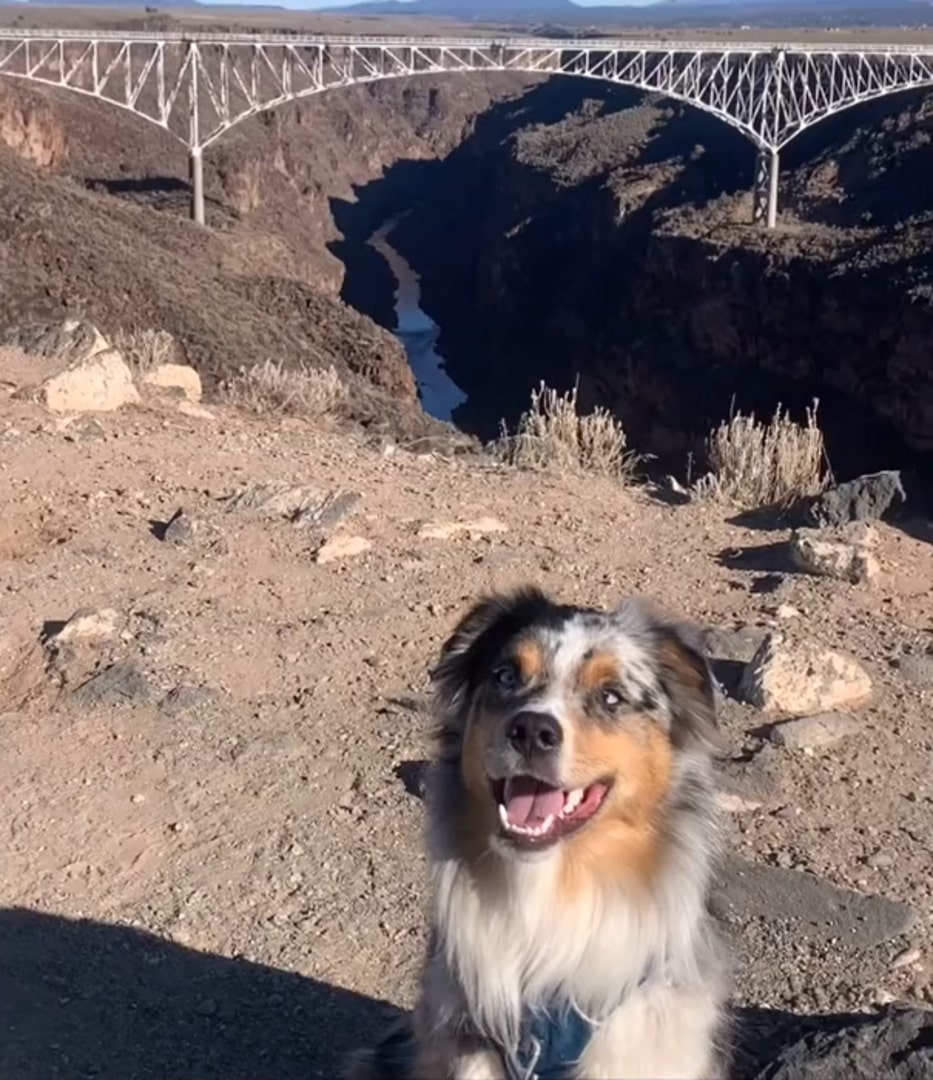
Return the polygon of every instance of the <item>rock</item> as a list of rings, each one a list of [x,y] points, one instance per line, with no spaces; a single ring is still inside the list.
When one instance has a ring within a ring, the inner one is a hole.
[[[732,856],[720,872],[712,890],[711,909],[716,917],[732,924],[756,920],[793,923],[809,937],[829,942],[836,938],[843,938],[849,947],[868,949],[898,937],[909,930],[914,920],[914,913],[908,905],[879,896],[840,888],[813,874],[780,867],[751,863]]]
[[[872,682],[867,673],[853,660],[837,652],[807,641],[791,643],[780,633],[769,634],[745,670],[737,691],[744,701],[768,713],[795,716],[806,716],[855,707],[868,701],[872,692]]]
[[[775,1026],[775,1037],[768,1038],[766,1031],[767,1020],[759,1015],[751,1032],[750,1025],[739,1025],[740,1056],[758,1062],[758,1068],[743,1071],[744,1080],[898,1080],[928,1080],[933,1074],[933,1011],[894,1006],[890,1006],[875,1015],[855,1015],[788,1017],[786,1013]]]
[[[159,705],[159,710],[170,716],[176,716],[212,703],[218,698],[216,692],[210,688],[202,685],[182,684],[173,688],[162,700]]]
[[[187,401],[197,403],[202,399],[202,385],[200,377],[196,370],[188,365],[173,363],[165,363],[156,366],[144,374],[142,382],[146,385],[161,389],[177,389],[181,391]]]
[[[79,642],[99,642],[113,639],[120,630],[122,621],[118,611],[109,608],[99,610],[83,609],[72,615],[62,628],[49,637],[49,643],[55,646],[70,645]]]
[[[484,535],[492,533],[503,533],[508,531],[508,525],[493,517],[486,516],[472,521],[448,523],[427,523],[420,528],[418,534],[419,538],[445,540],[450,539],[462,533],[473,535]]]
[[[877,578],[880,572],[880,565],[875,556],[867,549],[877,541],[874,532],[868,527],[856,524],[829,536],[822,532],[810,529],[795,529],[789,542],[790,557],[795,566],[810,574],[830,577],[854,583],[869,582]]]
[[[98,705],[123,705],[147,702],[150,697],[150,686],[142,673],[132,661],[118,661],[93,675],[75,690],[72,696],[75,703],[85,707],[92,707]]]
[[[741,795],[737,793],[722,791],[716,793],[717,806],[721,812],[727,814],[738,814],[754,812],[764,807],[764,802],[753,797]]]
[[[326,496],[317,503],[313,503],[303,507],[292,516],[292,523],[299,528],[312,527],[326,532],[332,529],[352,515],[362,501],[362,496],[356,492],[335,492]]]
[[[342,536],[332,538],[318,548],[315,554],[315,561],[319,564],[326,564],[337,560],[362,554],[371,549],[372,545],[371,541],[361,536]]]
[[[40,401],[53,412],[101,412],[112,411],[140,400],[130,369],[119,352],[91,324],[70,320],[57,326],[25,327],[11,333],[6,340],[36,356],[53,362],[44,366],[45,372],[50,367],[54,370],[36,386],[27,386],[15,395]]]
[[[807,716],[787,721],[773,727],[769,733],[770,742],[792,751],[810,749],[820,749],[834,746],[850,736],[856,734],[862,729],[853,717],[840,713],[827,713],[822,715]]]
[[[211,411],[198,403],[186,400],[182,400],[177,407],[177,411],[181,414],[192,418],[204,420],[211,422],[217,422],[217,417]]]
[[[712,659],[747,664],[754,656],[768,635],[768,629],[744,625],[734,628],[714,628],[705,632],[704,641],[707,654]]]
[[[726,760],[720,764],[717,770],[719,790],[718,799],[721,809],[728,813],[739,813],[750,812],[775,803],[783,795],[776,763],[777,753],[772,746],[765,745],[759,752],[747,758]]]
[[[818,527],[841,526],[854,521],[880,520],[893,506],[906,502],[906,494],[898,471],[890,470],[862,476],[839,485],[817,497],[810,503],[806,513],[807,520]]]
[[[177,545],[187,545],[195,542],[197,531],[196,524],[182,509],[178,509],[166,525],[162,534],[162,541]]]
[[[250,485],[242,490],[224,498],[227,511],[254,512],[267,516],[285,517],[298,527],[316,527],[323,530],[329,529],[349,517],[359,504],[362,496],[355,492],[326,492],[321,489],[277,483]]]
[[[793,604],[780,604],[775,607],[770,607],[765,609],[765,613],[776,619],[780,619],[785,622],[788,619],[800,619],[804,613],[798,608],[795,608]]]
[[[914,947],[901,950],[894,958],[891,963],[892,970],[898,970],[905,967],[909,967],[917,965],[921,962],[922,956],[920,949]]]
[[[56,424],[56,429],[62,433],[65,440],[69,442],[86,441],[95,441],[106,437],[106,431],[98,421],[89,415],[63,416]]]

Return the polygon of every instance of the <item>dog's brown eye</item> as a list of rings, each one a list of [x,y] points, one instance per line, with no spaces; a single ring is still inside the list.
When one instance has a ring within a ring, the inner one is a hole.
[[[622,691],[615,687],[604,687],[600,692],[602,703],[608,709],[613,710],[617,708],[622,704],[623,698]]]
[[[511,690],[516,688],[520,681],[520,673],[517,666],[513,663],[509,662],[501,665],[494,670],[493,674],[493,678],[498,688],[505,690]]]

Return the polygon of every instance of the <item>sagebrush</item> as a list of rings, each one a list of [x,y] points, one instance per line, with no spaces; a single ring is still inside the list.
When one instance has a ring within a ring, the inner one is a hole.
[[[705,447],[710,472],[694,486],[694,494],[729,502],[747,509],[766,507],[786,507],[801,499],[818,494],[825,489],[828,477],[826,452],[823,436],[817,422],[818,401],[814,401],[802,424],[795,423],[780,405],[769,422],[759,422],[754,416],[736,412],[710,433]]]
[[[503,422],[501,435],[493,446],[493,453],[502,461],[519,467],[565,471],[583,471],[630,480],[639,458],[627,449],[627,440],[623,427],[608,410],[600,407],[585,415],[579,413],[577,386],[562,395],[542,382],[537,390],[532,391],[530,408],[520,417],[515,433],[511,435]]]
[[[179,362],[178,344],[172,335],[162,330],[144,329],[132,331],[118,330],[112,341],[113,346],[120,352],[127,363],[138,375],[144,375],[160,365]]]
[[[283,362],[270,361],[247,368],[242,368],[220,386],[220,396],[232,404],[259,414],[273,413],[300,416],[315,417],[339,412],[347,400],[347,387],[334,367],[315,368],[308,365],[286,366]]]

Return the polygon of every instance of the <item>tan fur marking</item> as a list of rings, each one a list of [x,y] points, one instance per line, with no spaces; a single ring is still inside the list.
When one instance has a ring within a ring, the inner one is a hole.
[[[704,674],[694,661],[690,653],[673,638],[667,637],[660,643],[658,652],[660,664],[674,677],[687,694],[699,701],[704,700]]]
[[[615,777],[615,783],[596,819],[566,841],[562,880],[564,891],[574,894],[594,887],[594,879],[623,878],[631,884],[647,885],[658,867],[662,839],[656,828],[659,809],[670,788],[673,763],[672,747],[664,732],[648,720],[633,715],[614,729],[603,728],[586,721],[575,723],[573,741],[574,759],[570,768],[571,784],[586,785],[601,777]]]
[[[529,638],[518,643],[514,652],[514,658],[520,669],[524,680],[531,681],[541,677],[545,671],[545,658],[541,643]]]
[[[597,652],[583,660],[577,675],[577,686],[584,692],[589,692],[618,681],[619,677],[618,659],[611,653],[607,652]]]

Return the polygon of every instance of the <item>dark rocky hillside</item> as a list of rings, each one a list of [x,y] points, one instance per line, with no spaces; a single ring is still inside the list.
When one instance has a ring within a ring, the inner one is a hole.
[[[709,117],[591,84],[572,116],[523,126],[505,141],[478,136],[438,165],[437,195],[401,223],[395,237],[424,277],[426,305],[443,327],[442,347],[457,378],[472,395],[459,419],[488,437],[503,413],[512,420],[540,378],[565,387],[579,378],[584,399],[612,406],[643,449],[681,460],[700,449],[703,434],[735,406],[771,412],[779,401],[798,411],[819,397],[836,469],[843,474],[892,462],[917,463],[933,451],[933,310],[929,285],[933,247],[933,200],[927,184],[928,108],[922,98],[898,98],[847,114],[808,135],[787,156],[781,225],[774,234],[750,225],[753,152],[747,142]]]

